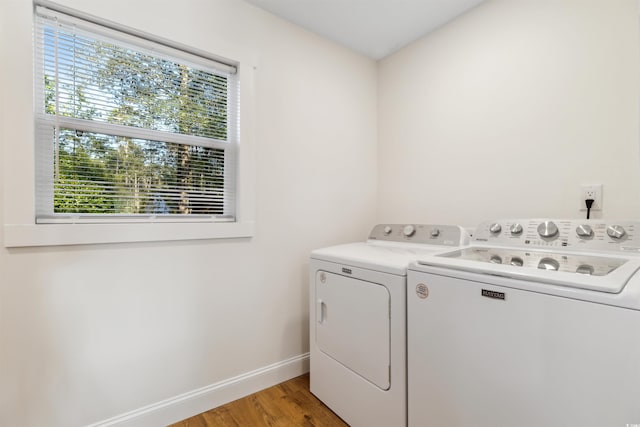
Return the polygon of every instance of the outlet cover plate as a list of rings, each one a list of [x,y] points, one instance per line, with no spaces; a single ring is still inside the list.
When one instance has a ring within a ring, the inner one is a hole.
[[[581,185],[580,190],[580,196],[579,201],[580,211],[585,211],[587,210],[585,202],[586,199],[592,198],[594,202],[591,208],[591,211],[602,211],[602,184],[593,184],[591,185]]]

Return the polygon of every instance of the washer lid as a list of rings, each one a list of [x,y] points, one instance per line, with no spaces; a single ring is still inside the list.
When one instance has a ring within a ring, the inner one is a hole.
[[[529,281],[551,284],[608,293],[619,293],[634,274],[640,267],[640,261],[635,259],[612,256],[573,253],[519,250],[510,248],[486,247],[468,247],[463,249],[420,258],[418,264],[427,265]]]

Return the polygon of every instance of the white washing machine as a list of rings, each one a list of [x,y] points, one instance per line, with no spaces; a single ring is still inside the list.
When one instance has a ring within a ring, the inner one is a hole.
[[[640,222],[629,221],[608,223],[603,220],[532,220],[490,221],[477,227],[471,246],[421,258],[408,270],[408,426],[485,427],[627,427],[640,425],[640,230]]]
[[[312,251],[310,264],[310,391],[352,427],[393,427],[406,425],[406,277],[408,264],[422,254],[459,246],[467,242],[467,235],[461,227],[446,225],[388,225],[375,226],[367,241],[331,247]]]

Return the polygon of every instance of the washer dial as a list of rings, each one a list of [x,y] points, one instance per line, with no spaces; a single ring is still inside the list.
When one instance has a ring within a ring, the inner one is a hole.
[[[577,273],[579,274],[592,275],[594,271],[594,269],[591,265],[585,264],[581,264],[581,265],[577,267],[576,272]]]
[[[591,226],[585,224],[583,225],[579,225],[576,229],[576,233],[579,237],[584,238],[590,237],[593,235],[593,231],[591,227]]]
[[[521,224],[517,223],[514,224],[510,226],[510,233],[513,235],[519,235],[523,232],[523,228]]]
[[[524,265],[524,262],[522,258],[520,257],[512,257],[510,263],[510,265],[520,267]]]
[[[489,262],[495,264],[502,264],[502,258],[498,255],[492,255],[490,258]]]
[[[541,259],[538,265],[538,268],[541,269],[545,270],[556,271],[560,268],[559,262],[552,258],[546,257]]]
[[[626,233],[625,229],[621,226],[617,225],[614,225],[607,227],[607,233],[611,238],[616,239],[621,239]]]
[[[557,235],[559,230],[557,226],[554,222],[550,221],[543,221],[537,228],[538,233],[541,237],[546,238],[548,238],[553,237]]]

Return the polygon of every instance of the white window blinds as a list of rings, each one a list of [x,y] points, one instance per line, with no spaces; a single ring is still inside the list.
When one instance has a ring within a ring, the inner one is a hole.
[[[36,102],[36,222],[89,222],[177,220],[233,221],[235,217],[235,186],[238,125],[238,84],[234,67],[159,43],[42,7],[37,7],[35,31],[36,61],[35,80]]]

